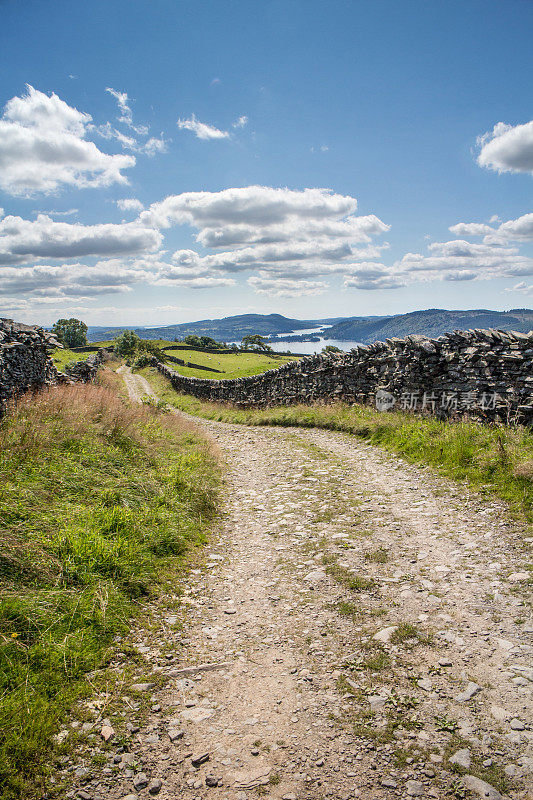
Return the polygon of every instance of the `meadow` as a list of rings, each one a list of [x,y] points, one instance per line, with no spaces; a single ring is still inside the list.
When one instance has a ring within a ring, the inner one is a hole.
[[[211,353],[187,347],[174,348],[172,342],[164,340],[155,340],[153,344],[165,349],[165,353],[188,362],[218,370],[214,372],[181,365],[172,362],[171,367],[183,375],[193,377],[215,379],[235,378],[256,375],[271,369],[275,369],[284,364],[302,357],[298,355],[289,355],[267,354],[243,351],[223,353]],[[87,358],[91,353],[78,353],[65,348],[55,350],[52,355],[52,359],[57,368],[61,371],[70,363]],[[103,342],[95,342],[90,346],[99,347],[105,347],[112,346],[113,340]]]
[[[219,370],[218,374],[203,370],[171,363],[172,368],[184,376],[217,379],[231,379],[256,375],[271,369],[275,369],[282,365],[298,359],[298,355],[288,356],[249,352],[219,353],[210,353],[192,348],[185,349],[165,349],[165,353],[199,365]]]

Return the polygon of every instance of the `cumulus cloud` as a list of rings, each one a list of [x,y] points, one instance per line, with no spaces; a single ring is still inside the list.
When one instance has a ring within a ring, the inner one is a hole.
[[[232,125],[233,128],[242,128],[246,126],[248,122],[248,117],[245,115],[241,115]]]
[[[429,256],[418,253],[407,253],[395,266],[398,270],[417,275],[421,279],[438,276],[448,280],[482,279],[533,274],[533,259],[520,254],[517,248],[505,248],[497,245],[469,243],[463,240],[452,240],[454,241],[433,243],[429,247]]]
[[[477,159],[478,165],[500,172],[518,172],[533,173],[533,120],[523,124],[514,126],[500,122],[496,124],[491,132],[486,133],[478,138],[477,142],[480,149]]]
[[[483,235],[483,240],[484,244],[492,246],[497,245],[503,245],[513,241],[533,241],[533,213],[527,213],[516,219],[512,219],[505,222],[501,222],[500,218],[496,216],[491,217],[491,222],[496,223],[501,223],[496,227],[481,223],[459,223],[448,228],[455,236],[479,236]]]
[[[265,226],[283,223],[292,218],[303,220],[315,219],[320,220],[341,219],[356,212],[357,202],[354,197],[335,194],[326,189],[305,189],[301,191],[255,185],[241,188],[230,188],[217,192],[190,192],[169,196],[162,201],[154,204],[145,213],[145,220],[157,227],[169,227],[174,224],[188,224],[201,229],[234,225]]]
[[[196,137],[202,140],[212,140],[227,139],[230,135],[228,131],[224,131],[205,123],[199,121],[193,113],[190,119],[178,119],[177,124],[178,128],[184,130],[188,130],[194,133]]]
[[[392,289],[405,285],[405,278],[403,279],[395,273],[394,269],[380,263],[368,262],[361,262],[353,267],[352,271],[345,279],[343,284],[345,288],[355,288],[365,290]]]
[[[133,284],[151,280],[152,276],[149,272],[124,265],[122,261],[112,259],[98,262],[93,267],[77,263],[66,265],[40,265],[29,267],[0,267],[0,295],[22,295],[35,298],[62,298],[97,297],[104,294],[131,292]]]
[[[326,282],[278,278],[272,276],[267,273],[260,273],[259,276],[251,276],[247,282],[257,294],[264,295],[276,298],[289,298],[301,296],[310,296],[319,295],[323,293],[329,288]]]
[[[336,194],[326,189],[319,188],[296,190],[255,185],[212,192],[191,192],[170,196],[148,208],[138,219],[144,224],[161,230],[176,225],[188,225],[196,230],[196,242],[214,252],[203,253],[190,249],[177,251],[173,256],[174,273],[186,272],[188,276],[261,270],[263,274],[270,273],[277,280],[293,281],[351,271],[354,260],[377,258],[387,244],[375,245],[371,238],[387,232],[390,228],[375,215],[356,216],[357,201],[354,197]],[[300,284],[303,291],[306,284]]]
[[[516,219],[505,222],[500,225],[497,230],[497,234],[506,239],[513,240],[519,240],[528,241],[533,240],[533,213],[527,213]]]
[[[139,212],[143,210],[144,208],[143,204],[138,199],[134,198],[126,198],[124,199],[120,199],[116,201],[118,208],[123,211]]]
[[[490,225],[479,223],[459,223],[449,227],[449,231],[456,236],[476,236],[493,233],[494,229]]]
[[[192,276],[176,275],[166,273],[155,281],[155,285],[178,286],[195,289],[199,289],[220,288],[235,285],[236,281],[234,279],[227,277],[212,275],[197,277]]]
[[[105,256],[128,255],[157,249],[161,244],[162,239],[161,234],[138,223],[85,225],[54,221],[48,215],[39,215],[35,221],[29,221],[17,216],[7,216],[0,220],[0,265],[17,265],[44,258],[55,259],[69,259],[87,256]]]
[[[13,98],[6,104],[0,122],[0,188],[13,195],[20,196],[30,196],[39,193],[51,194],[67,184],[78,188],[108,186],[114,183],[128,183],[122,171],[135,165],[135,157],[128,155],[109,155],[100,151],[96,145],[85,138],[91,122],[91,116],[70,106],[55,94],[49,96],[28,85],[26,95]]]

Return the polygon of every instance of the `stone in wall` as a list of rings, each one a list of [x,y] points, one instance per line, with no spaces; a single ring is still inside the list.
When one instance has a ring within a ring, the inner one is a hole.
[[[95,354],[90,356],[86,359],[68,364],[65,368],[66,375],[73,381],[87,383],[93,381],[96,376],[99,365],[112,357],[113,348],[100,348]]]

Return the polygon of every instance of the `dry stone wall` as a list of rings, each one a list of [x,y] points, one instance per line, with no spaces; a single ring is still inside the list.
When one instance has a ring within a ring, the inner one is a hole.
[[[97,352],[90,356],[86,359],[70,363],[65,368],[66,375],[73,381],[87,383],[93,381],[100,365],[107,360],[112,357],[113,352],[113,348],[100,348]]]
[[[518,420],[533,426],[533,332],[527,334],[492,330],[455,331],[433,340],[415,335],[359,347],[343,355],[310,356],[256,376],[229,380],[216,380],[185,377],[158,361],[153,361],[161,373],[168,377],[176,390],[208,401],[230,403],[246,407],[339,400],[376,405],[382,410],[397,408],[446,416],[467,413],[487,419]]]
[[[59,375],[49,356],[49,350],[60,345],[51,334],[38,327],[16,323],[10,319],[0,318],[0,416],[12,399],[21,394],[28,391],[41,389],[45,385],[57,382]]]

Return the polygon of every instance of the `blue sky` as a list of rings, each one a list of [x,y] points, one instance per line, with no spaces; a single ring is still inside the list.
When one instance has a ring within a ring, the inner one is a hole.
[[[94,0],[88,3],[3,0],[0,4],[0,203],[0,315],[47,324],[62,316],[78,316],[93,324],[159,324],[252,311],[306,317],[399,313],[429,307],[501,309],[531,305],[533,261],[533,116],[531,104],[533,4],[527,0],[420,0],[237,2]]]

